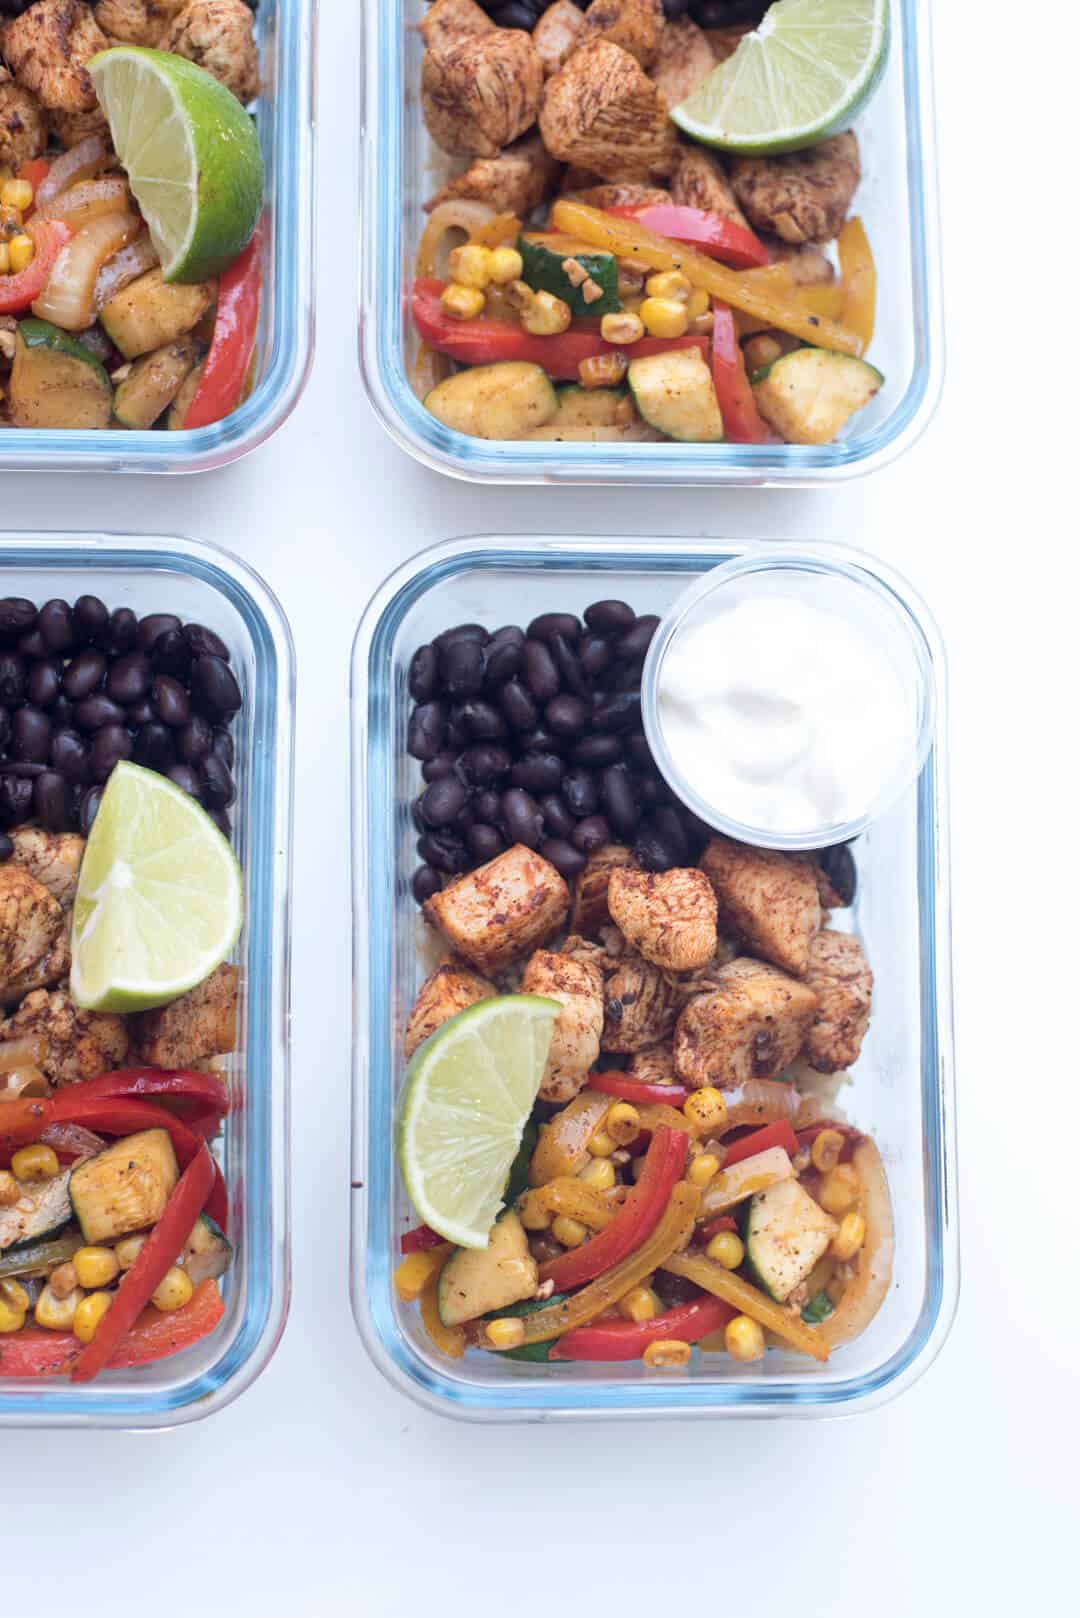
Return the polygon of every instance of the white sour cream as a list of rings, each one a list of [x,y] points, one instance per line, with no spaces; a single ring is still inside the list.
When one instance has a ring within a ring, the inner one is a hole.
[[[896,776],[898,765],[916,746],[917,716],[913,695],[868,622],[859,622],[794,596],[760,591],[722,603],[725,591],[704,600],[675,633],[658,670],[657,716],[673,767],[706,805],[741,826],[784,837],[847,824],[871,812]]]

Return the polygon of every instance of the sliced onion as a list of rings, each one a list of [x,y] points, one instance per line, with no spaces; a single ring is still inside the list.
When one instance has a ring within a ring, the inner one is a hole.
[[[36,193],[35,202],[38,211],[44,210],[51,201],[70,185],[96,174],[109,164],[110,155],[106,139],[100,134],[94,134],[70,149],[54,161]]]
[[[52,1146],[55,1150],[76,1161],[97,1155],[106,1147],[104,1138],[80,1125],[69,1123],[55,1123],[44,1127],[40,1137],[42,1143]]]
[[[5,1071],[0,1076],[0,1102],[26,1098],[35,1098],[46,1097],[52,1092],[46,1077],[37,1066],[27,1065]]]
[[[126,211],[132,206],[127,180],[118,174],[81,181],[67,188],[50,203],[37,210],[40,217],[65,220],[75,231],[99,215]]]
[[[30,1035],[14,1039],[0,1042],[0,1074],[12,1071],[25,1066],[40,1066],[47,1056],[47,1043],[42,1035]]]
[[[159,259],[148,232],[145,232],[106,261],[99,272],[93,298],[94,312],[98,312],[117,293],[133,281],[159,265]]]
[[[448,253],[452,244],[446,240],[452,231],[460,231],[467,237],[496,218],[495,209],[485,204],[464,199],[451,199],[439,205],[430,216],[417,249],[416,274],[418,278],[429,277],[446,278],[446,265],[442,261],[443,248]]]
[[[35,315],[69,331],[80,331],[90,324],[94,316],[94,299],[99,271],[105,261],[135,239],[142,227],[142,221],[132,213],[114,213],[91,220],[61,250],[45,288],[32,306]]]
[[[452,361],[447,357],[430,348],[428,344],[421,341],[412,370],[412,382],[414,393],[422,401],[433,388],[451,374],[453,369]]]
[[[866,1235],[858,1256],[856,1273],[834,1311],[818,1329],[830,1350],[854,1339],[868,1327],[887,1296],[891,1281],[895,1246],[893,1216],[887,1178],[877,1146],[868,1138],[863,1138],[855,1148],[852,1161],[859,1181],[859,1208],[866,1222]]]

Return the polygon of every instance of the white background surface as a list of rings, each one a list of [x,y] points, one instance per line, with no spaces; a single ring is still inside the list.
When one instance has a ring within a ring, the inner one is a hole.
[[[321,33],[318,355],[304,400],[280,436],[243,464],[196,480],[4,476],[3,526],[181,532],[233,547],[268,577],[291,619],[299,662],[293,1003],[294,1292],[289,1326],[270,1369],[238,1403],[209,1422],[164,1436],[6,1431],[0,1438],[0,1513],[6,1546],[2,1607],[14,1617],[201,1613],[242,1618],[411,1618],[418,1614],[671,1611],[678,1604],[742,1614],[991,1615],[1072,1607],[1076,1593],[1078,1346],[1076,1140],[1076,693],[1075,438],[1076,262],[1072,165],[1046,117],[1067,104],[1077,41],[1073,6],[939,5],[937,31],[949,357],[945,401],[924,440],[893,469],[830,494],[492,490],[451,483],[417,467],[386,441],[363,400],[354,354],[356,5],[324,0]],[[421,1412],[381,1382],[354,1333],[347,1300],[349,964],[346,737],[347,661],[354,624],[375,583],[409,553],[450,533],[556,531],[830,538],[868,547],[903,569],[931,602],[951,653],[962,1290],[958,1322],[936,1366],[898,1402],[859,1418],[822,1423],[692,1424],[542,1430],[464,1427]]]

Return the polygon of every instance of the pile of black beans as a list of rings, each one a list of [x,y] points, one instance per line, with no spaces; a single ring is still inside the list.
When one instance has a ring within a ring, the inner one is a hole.
[[[224,643],[214,631],[165,612],[140,617],[126,606],[111,611],[96,596],[84,595],[73,603],[54,598],[40,606],[16,596],[0,599],[0,860],[11,855],[6,831],[33,820],[51,831],[89,831],[109,775],[117,762],[128,759],[164,775],[200,801],[227,836],[231,828],[227,810],[235,798],[231,723],[243,700]]]
[[[632,845],[642,867],[656,872],[696,861],[710,833],[675,797],[655,767],[641,723],[640,682],[643,661],[659,620],[653,615],[638,616],[626,602],[605,599],[586,608],[583,623],[573,613],[547,612],[523,629],[512,624],[492,632],[475,623],[450,628],[414,653],[409,672],[408,752],[421,762],[425,787],[411,805],[422,863],[412,880],[418,903],[440,890],[443,878],[476,868],[516,842],[535,848],[569,879],[581,873],[592,850],[612,840]]]

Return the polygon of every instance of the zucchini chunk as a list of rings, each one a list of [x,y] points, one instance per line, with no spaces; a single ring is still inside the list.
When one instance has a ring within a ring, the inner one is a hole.
[[[626,387],[587,389],[579,384],[571,383],[556,387],[558,410],[552,426],[572,427],[621,426],[629,408],[623,404],[620,416],[620,405],[629,396]]]
[[[207,1279],[218,1279],[229,1269],[232,1260],[233,1249],[223,1232],[209,1216],[202,1214],[198,1219],[184,1246],[180,1261],[194,1286]]]
[[[835,1222],[793,1178],[781,1181],[752,1198],[746,1214],[744,1236],[748,1266],[763,1288],[778,1302],[784,1302],[813,1269],[828,1247],[838,1228]]]
[[[688,348],[669,351],[630,361],[627,379],[639,411],[645,421],[669,437],[685,442],[700,443],[723,441],[723,423],[710,370],[698,349]]]
[[[545,290],[566,302],[574,316],[596,316],[618,311],[621,305],[618,294],[618,269],[614,255],[592,248],[556,233],[528,233],[520,236],[516,245],[523,262],[522,280],[534,290]],[[569,260],[574,260],[584,273],[577,285],[564,267]],[[586,277],[600,288],[601,294],[590,302],[584,295]]]
[[[508,1210],[495,1222],[485,1250],[458,1249],[449,1259],[441,1272],[438,1285],[438,1306],[440,1318],[445,1325],[457,1325],[535,1296],[538,1283],[538,1266],[529,1251],[526,1233],[516,1212]]]
[[[752,377],[754,396],[761,414],[790,444],[821,445],[832,443],[854,414],[872,400],[885,380],[878,370],[861,359],[823,349],[803,347],[781,357]]]
[[[197,325],[216,297],[216,283],[210,282],[185,285],[164,282],[161,268],[155,268],[120,290],[102,308],[99,319],[111,340],[126,359],[133,359],[174,342]]]
[[[91,1245],[111,1241],[154,1225],[161,1216],[180,1175],[168,1131],[156,1127],[121,1139],[99,1154],[78,1165],[71,1173],[70,1201],[86,1242]]]
[[[103,366],[86,347],[68,333],[43,320],[29,319],[19,322],[16,335],[16,348],[9,388],[12,423],[25,428],[95,429],[108,427],[111,415],[113,392],[111,382]]]
[[[20,1197],[14,1205],[0,1209],[0,1251],[43,1238],[64,1228],[72,1218],[72,1203],[69,1187],[72,1171],[67,1170],[42,1182],[18,1181]]]
[[[196,361],[197,352],[194,340],[188,335],[145,355],[133,364],[130,374],[117,386],[113,404],[113,416],[124,426],[133,430],[146,429],[153,425],[173,401]]]
[[[466,369],[440,382],[424,399],[425,407],[448,427],[474,437],[493,440],[515,440],[544,425],[557,414],[557,402],[554,388],[542,367],[531,363],[507,361]]]
[[[526,441],[549,441],[601,443],[610,442],[662,442],[664,436],[639,419],[625,425],[565,425],[558,419],[525,435]]]

